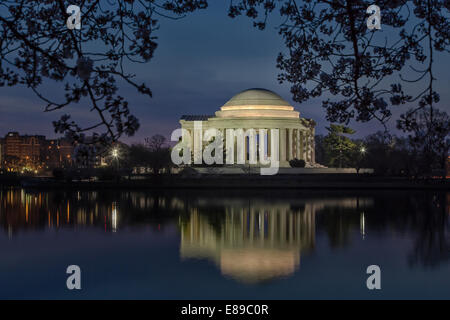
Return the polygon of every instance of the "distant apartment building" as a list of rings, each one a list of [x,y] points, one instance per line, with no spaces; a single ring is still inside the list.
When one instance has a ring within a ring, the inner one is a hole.
[[[41,152],[42,158],[45,163],[47,167],[55,168],[56,167],[62,167],[69,166],[72,162],[73,151],[74,149],[71,143],[64,139],[56,139],[52,140],[47,140],[44,147]]]
[[[10,132],[2,139],[0,139],[0,159],[2,167],[10,171],[39,171],[59,167],[69,166],[72,162],[73,147],[69,142],[64,139],[47,140],[45,136],[37,135],[21,135],[17,132]]]

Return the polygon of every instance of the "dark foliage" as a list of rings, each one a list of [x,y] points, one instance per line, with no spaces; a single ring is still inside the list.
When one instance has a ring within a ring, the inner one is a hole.
[[[278,66],[282,72],[279,77],[280,82],[286,81],[292,84],[291,91],[295,101],[302,102],[315,97],[321,97],[326,91],[337,99],[324,99],[323,104],[327,111],[327,117],[330,122],[347,123],[351,118],[364,122],[377,118],[383,125],[391,118],[391,109],[388,103],[394,106],[409,102],[419,101],[418,108],[412,112],[428,107],[433,110],[433,103],[439,102],[439,94],[433,89],[433,67],[435,51],[448,53],[450,45],[450,23],[448,18],[450,3],[445,0],[410,1],[400,0],[384,0],[375,2],[382,10],[382,30],[392,31],[393,36],[387,38],[385,33],[368,29],[366,23],[368,16],[366,10],[374,1],[352,0],[305,0],[301,1],[289,0],[240,0],[231,2],[229,13],[231,17],[245,15],[253,19],[256,27],[262,30],[266,27],[269,15],[277,9],[284,20],[279,29],[279,33],[284,39],[288,52],[279,54]],[[405,92],[404,85],[413,82],[420,82],[423,88],[419,93],[409,94]],[[410,66],[412,71],[419,75],[415,78],[407,79],[402,73],[406,66]],[[401,82],[396,80],[400,74]],[[405,115],[399,121],[405,121]]]
[[[301,159],[293,159],[289,161],[290,166],[294,168],[304,168],[306,164],[305,160]]]
[[[55,132],[66,134],[74,143],[96,145],[96,149],[92,148],[83,150],[91,153],[100,151],[98,145],[104,146],[116,141],[123,135],[132,136],[139,127],[139,121],[131,112],[127,101],[119,92],[118,85],[123,82],[133,87],[140,93],[151,97],[152,93],[145,83],[137,83],[134,75],[126,71],[129,65],[148,62],[152,58],[157,47],[157,39],[156,32],[160,27],[158,19],[163,17],[177,19],[190,12],[207,7],[207,0],[116,0],[112,2],[105,0],[90,0],[76,1],[81,9],[82,25],[80,30],[71,30],[66,27],[66,22],[70,15],[66,13],[66,8],[74,2],[61,0],[2,0],[0,6],[0,86],[25,86],[34,92],[46,104],[45,111],[49,112],[77,104],[86,106],[88,110],[97,114],[96,121],[84,126],[76,123],[68,113],[54,122]],[[61,97],[57,94],[58,90],[65,94]]]

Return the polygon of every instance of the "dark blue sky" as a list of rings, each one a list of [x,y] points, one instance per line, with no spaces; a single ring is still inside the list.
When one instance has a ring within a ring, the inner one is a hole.
[[[293,102],[289,90],[289,84],[278,85],[277,77],[276,58],[279,52],[285,50],[283,42],[276,30],[279,21],[273,16],[267,29],[262,31],[253,28],[251,20],[245,17],[232,19],[227,16],[228,1],[211,1],[208,9],[191,14],[181,20],[162,19],[160,29],[157,34],[159,38],[155,56],[148,64],[132,66],[130,70],[137,74],[139,80],[145,80],[155,94],[153,99],[140,95],[132,88],[124,86],[121,93],[128,98],[133,112],[140,120],[141,128],[135,137],[123,139],[128,142],[142,142],[143,138],[158,133],[169,136],[171,132],[179,126],[179,117],[184,114],[213,114],[229,99],[235,94],[247,88],[260,87],[275,91],[291,103],[300,112],[302,117],[312,118],[318,123],[316,132],[325,133],[326,122],[320,99],[310,101],[300,104]],[[30,134],[42,134],[54,137],[51,121],[59,118],[61,113],[43,113],[44,104],[25,88],[0,88],[0,137],[12,130]],[[436,86],[441,95],[440,107],[449,111],[450,91],[450,62],[437,55],[438,65],[435,76],[439,79]],[[362,136],[382,129],[381,125],[375,121],[368,123],[352,123],[351,126],[357,130],[357,135]],[[93,117],[86,106],[76,105],[66,109],[63,113],[71,113],[75,118],[82,121]],[[408,107],[403,105],[394,115],[404,112]],[[393,120],[390,127],[396,124]]]

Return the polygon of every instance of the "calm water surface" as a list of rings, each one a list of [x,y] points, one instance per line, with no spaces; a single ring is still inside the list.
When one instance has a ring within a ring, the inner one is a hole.
[[[162,193],[142,191],[85,191],[81,192],[57,191],[45,192],[17,189],[2,189],[0,193],[0,298],[43,298],[197,299],[225,299],[394,298],[433,298],[450,299],[450,193],[438,192],[384,191],[356,192],[315,192],[293,191],[251,193],[247,192],[193,191]],[[82,272],[82,291],[66,290],[66,267],[73,264],[80,265]],[[373,264],[381,266],[381,291],[369,291],[366,286],[366,267]]]

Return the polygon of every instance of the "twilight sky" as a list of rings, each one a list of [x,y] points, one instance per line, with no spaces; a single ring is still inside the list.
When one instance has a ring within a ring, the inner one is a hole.
[[[302,117],[311,118],[317,122],[316,133],[326,133],[325,126],[329,125],[325,119],[325,113],[321,105],[321,99],[311,100],[301,105],[293,102],[289,90],[289,84],[278,85],[277,77],[276,58],[279,52],[285,50],[283,42],[277,32],[278,21],[274,15],[266,30],[262,31],[253,28],[251,20],[245,17],[232,19],[227,16],[228,1],[210,1],[210,8],[189,15],[181,20],[160,19],[161,28],[158,32],[158,47],[152,60],[145,65],[131,66],[130,71],[136,73],[138,79],[146,82],[152,90],[154,97],[150,98],[137,94],[134,89],[127,86],[121,87],[121,92],[130,102],[131,110],[140,120],[141,126],[135,137],[122,139],[126,142],[143,142],[144,138],[160,132],[168,138],[171,132],[179,127],[178,118],[184,114],[213,114],[229,99],[236,93],[249,88],[260,87],[275,91],[292,104]],[[47,113],[42,112],[45,104],[24,87],[0,88],[0,136],[4,136],[8,131],[18,131],[23,134],[42,134],[51,137],[55,136],[51,121],[58,119],[61,114],[57,112]],[[437,55],[436,86],[441,96],[440,108],[450,111],[450,61],[445,61],[444,55]],[[367,123],[351,123],[350,126],[357,130],[357,136],[364,136],[382,129],[380,124],[375,121]],[[71,113],[77,121],[92,118],[86,106],[76,105],[65,109],[63,113]],[[394,112],[394,120],[409,107],[403,106]],[[395,128],[395,121],[391,121],[390,127]],[[48,93],[53,88],[47,88]]]

